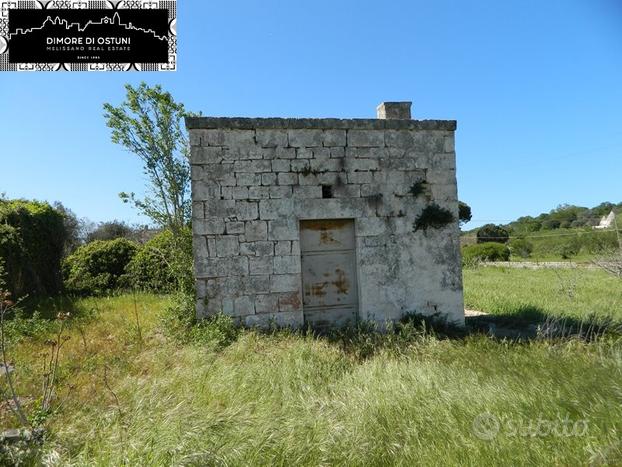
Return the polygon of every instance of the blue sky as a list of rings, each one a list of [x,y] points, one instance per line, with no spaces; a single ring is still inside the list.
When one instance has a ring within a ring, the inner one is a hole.
[[[214,116],[374,117],[376,104],[389,100],[413,100],[413,119],[458,119],[457,146],[459,197],[473,207],[473,226],[489,221],[499,222],[548,210],[563,202],[591,206],[603,201],[622,202],[622,3],[618,0],[432,1],[217,1],[181,0],[178,5],[179,65],[176,73],[0,73],[0,190],[9,196],[61,201],[77,213],[94,221],[121,219],[133,222],[146,222],[116,196],[121,191],[143,192],[144,178],[137,158],[111,143],[102,115],[102,102],[121,103],[124,82],[162,84],[190,109]]]

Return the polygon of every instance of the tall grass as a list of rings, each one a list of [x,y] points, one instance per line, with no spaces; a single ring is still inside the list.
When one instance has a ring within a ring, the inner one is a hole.
[[[499,315],[538,314],[548,317],[585,319],[590,316],[599,319],[610,319],[616,322],[622,322],[622,281],[600,270],[570,269],[553,270],[549,269],[529,270],[494,267],[486,268],[464,269],[465,307]]]
[[[181,342],[159,332],[160,314],[168,299],[145,295],[138,298],[143,340],[138,342],[131,295],[88,302],[98,307],[89,325],[79,329],[70,326],[71,339],[62,358],[62,381],[56,413],[47,420],[50,435],[44,447],[44,460],[53,465],[517,465],[622,464],[622,342],[613,334],[589,342],[573,339],[517,342],[501,341],[481,335],[445,338],[411,327],[405,332],[380,336],[362,333],[334,338],[283,332],[242,331],[227,347]],[[34,387],[39,337],[32,337],[15,344],[16,361],[26,363],[20,370],[19,388],[26,393]],[[473,288],[486,282],[466,276],[467,295],[480,296]],[[525,294],[514,297],[520,303],[533,299],[532,289],[519,287]],[[552,297],[541,304],[542,308],[554,303]]]

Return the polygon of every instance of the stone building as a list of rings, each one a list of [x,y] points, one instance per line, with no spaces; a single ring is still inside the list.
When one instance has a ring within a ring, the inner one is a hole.
[[[464,323],[454,142],[455,121],[411,120],[409,102],[385,102],[377,108],[378,119],[217,118],[207,117],[188,118],[186,124],[190,134],[192,173],[193,230],[198,316],[205,316],[222,311],[248,325],[313,326],[322,327],[368,320],[384,323],[409,313],[436,314],[459,325]]]

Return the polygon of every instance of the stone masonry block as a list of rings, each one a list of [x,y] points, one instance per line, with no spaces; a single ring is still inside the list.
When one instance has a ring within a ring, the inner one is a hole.
[[[278,147],[276,150],[275,158],[278,159],[295,159],[296,157],[296,149],[294,148],[289,148]]]
[[[346,168],[348,170],[362,171],[375,170],[379,170],[379,164],[377,159],[364,159],[358,158],[356,159],[351,159],[347,161]]]
[[[276,159],[271,161],[272,167],[272,171],[275,172],[289,172],[290,170],[290,160],[286,159]]]
[[[347,137],[347,142],[348,146],[363,147],[385,147],[385,139],[384,130],[348,130]]]
[[[251,294],[270,293],[270,274],[262,274],[260,275],[251,275],[244,278],[244,289],[246,294]]]
[[[258,187],[254,186],[256,187],[248,187],[248,199],[268,199],[270,191],[268,186],[262,186]]]
[[[299,159],[312,159],[314,156],[313,149],[309,148],[297,148],[296,151],[296,157]]]
[[[371,172],[349,172],[347,175],[348,183],[355,184],[365,184],[372,183],[373,177]]]
[[[228,257],[235,256],[239,254],[239,241],[237,235],[229,235],[216,238],[216,249],[218,257]]]
[[[290,165],[291,168],[291,172],[294,172],[299,173],[306,170],[309,170],[310,166],[310,160],[306,159],[296,159],[298,160],[293,160]]]
[[[345,157],[345,152],[346,154],[345,148],[341,147],[332,147],[334,148],[330,148],[330,157],[333,158],[341,158]]]
[[[191,163],[200,165],[207,164],[211,164],[220,163],[223,159],[223,147],[205,147],[198,147],[192,148],[191,155]]]
[[[293,186],[293,198],[322,198],[322,186]]]
[[[288,145],[287,130],[271,129],[257,129],[256,132],[256,138],[257,144],[263,147],[285,147]]]
[[[224,218],[233,216],[235,213],[236,205],[234,200],[224,200],[214,199],[206,202],[205,207],[205,214],[206,218]]]
[[[250,256],[272,256],[274,253],[274,241],[257,241],[255,242],[248,242],[240,244],[240,254]]]
[[[324,139],[323,143],[325,147],[344,147],[346,144],[346,130],[324,130]]]
[[[290,255],[291,253],[291,241],[277,241],[275,245],[275,255],[278,256],[283,256]]]
[[[277,181],[277,177],[276,173],[271,172],[269,173],[262,173],[261,176],[261,185],[270,187],[268,186],[276,185]]]
[[[244,222],[240,221],[233,221],[231,222],[226,222],[225,226],[225,230],[227,234],[244,234],[245,228]]]
[[[235,176],[237,186],[257,186],[261,185],[261,174],[249,173],[237,173]]]
[[[324,173],[321,173],[317,175],[317,179],[320,184],[325,185],[333,185],[338,183],[339,173],[337,172],[328,172]]]
[[[444,139],[444,152],[448,153],[449,152],[454,152],[455,150],[455,138],[452,134],[451,136],[445,136]]]
[[[272,199],[268,200],[260,200],[259,203],[260,218],[263,220],[268,220],[277,219],[283,217],[291,216],[293,211],[294,203],[293,199]]]
[[[322,146],[323,140],[323,130],[307,129],[290,129],[288,132],[288,136],[289,146],[297,148],[304,147],[317,147]]]
[[[299,236],[298,227],[298,221],[294,218],[289,217],[268,221],[268,240],[297,240]]]
[[[301,284],[301,279],[299,274],[279,274],[270,276],[270,284],[271,292],[298,292],[300,288]]]
[[[387,130],[385,133],[385,143],[387,147],[393,147],[405,149],[408,149],[412,147],[415,133],[408,130]]]
[[[279,186],[280,185],[293,185],[297,183],[298,181],[298,175],[295,173],[290,172],[288,173],[279,173],[277,178]]]
[[[273,256],[260,256],[258,257],[249,257],[249,270],[251,275],[256,275],[273,274]]]
[[[275,274],[301,274],[301,263],[300,256],[293,256],[275,256],[273,259],[273,270]]]
[[[288,312],[301,311],[303,310],[303,306],[300,291],[294,291],[296,292],[283,293],[279,295],[279,312],[284,313]]]
[[[292,196],[292,185],[287,185],[285,186],[270,186],[269,189],[270,198],[276,199],[289,198]]]
[[[255,146],[255,130],[228,130],[224,132],[223,145],[229,147],[238,148],[244,146]]]
[[[276,313],[278,310],[278,306],[279,294],[264,294],[260,295],[255,295],[255,310],[256,314],[269,313]]]
[[[221,277],[241,275],[248,275],[248,258],[244,256],[232,256],[234,257],[214,258],[195,258],[195,270],[198,278]]]
[[[349,184],[345,185],[335,186],[333,190],[333,194],[335,198],[360,198],[360,185],[356,184]]]
[[[263,241],[267,240],[267,222],[259,220],[260,221],[254,221],[246,222],[245,227],[245,237],[246,241]]]
[[[235,214],[238,220],[254,220],[258,218],[258,203],[251,201],[239,201],[235,201]]]
[[[310,169],[315,172],[321,173],[330,172],[338,172],[344,169],[344,159],[330,159],[326,160],[310,160]]]
[[[236,173],[241,172],[257,173],[260,172],[271,172],[272,169],[270,160],[242,160],[240,161],[235,161],[234,166],[234,170]]]
[[[326,148],[322,147],[324,148],[313,148],[312,152],[313,154],[313,158],[317,160],[325,160],[330,158],[330,148]]]
[[[363,237],[372,236],[376,236],[385,234],[387,230],[387,221],[385,218],[373,217],[368,218],[362,218],[357,220],[355,224],[355,232],[356,236]]]
[[[201,219],[205,218],[205,212],[204,203],[201,201],[194,201],[193,199],[192,206],[192,219]]]
[[[300,173],[298,176],[298,183],[301,185],[318,185],[319,183],[316,175],[314,174],[309,174],[305,175],[304,173]]]
[[[245,317],[244,320],[245,325],[250,327],[265,328],[269,328],[273,326],[295,329],[301,328],[304,324],[304,320],[302,310],[290,312],[283,312],[267,313],[251,315]]]
[[[300,247],[300,242],[298,241],[292,241],[291,244],[291,254],[294,255],[300,256],[301,252]]]
[[[224,221],[220,218],[209,218],[207,219],[198,219],[193,222],[193,230],[196,235],[216,235],[223,234],[225,230],[225,225]]]
[[[243,296],[235,299],[234,302],[234,311],[233,316],[242,316],[253,315],[255,312],[254,296]]]
[[[232,195],[233,199],[241,200],[245,200],[249,198],[249,188],[246,186],[234,186],[236,187],[232,187]]]

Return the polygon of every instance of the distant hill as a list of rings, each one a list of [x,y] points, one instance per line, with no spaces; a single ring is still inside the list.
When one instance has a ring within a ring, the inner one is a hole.
[[[622,228],[622,202],[616,204],[608,202],[603,202],[597,206],[590,208],[571,205],[561,205],[547,213],[543,213],[537,216],[523,216],[512,222],[502,225],[509,233],[511,241],[515,239],[527,239],[532,249],[531,259],[543,260],[570,259],[588,260],[604,251],[610,250],[618,247],[618,238],[614,229],[596,230],[592,228],[599,224],[600,220],[612,211],[616,214],[619,232]],[[462,245],[474,244],[479,227],[463,232],[461,240]]]
[[[604,202],[593,208],[583,207],[565,204],[561,205],[547,213],[543,213],[535,217],[529,216],[520,217],[515,221],[505,225],[509,230],[516,234],[543,231],[547,231],[559,229],[590,227],[598,225],[602,217],[608,215],[612,210],[617,214],[622,214],[622,202],[616,204],[609,202]]]

